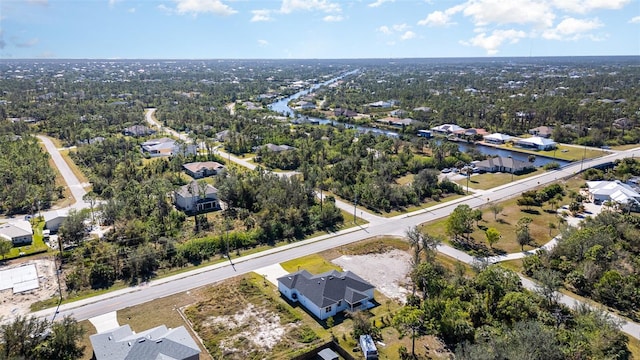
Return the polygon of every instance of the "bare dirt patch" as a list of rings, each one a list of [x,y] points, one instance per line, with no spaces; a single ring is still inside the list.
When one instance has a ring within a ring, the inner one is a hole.
[[[408,291],[410,264],[410,255],[404,251],[394,249],[382,253],[378,253],[362,255],[343,255],[331,261],[345,269],[355,273],[375,286],[377,290],[386,296],[402,303],[405,302]]]
[[[0,271],[21,266],[28,264],[35,264],[39,282],[39,288],[20,293],[14,294],[12,289],[0,291],[0,318],[11,319],[19,315],[27,315],[30,311],[31,304],[57,296],[58,290],[58,285],[56,277],[56,265],[54,259],[43,258],[19,262],[15,262],[8,265],[0,267]]]

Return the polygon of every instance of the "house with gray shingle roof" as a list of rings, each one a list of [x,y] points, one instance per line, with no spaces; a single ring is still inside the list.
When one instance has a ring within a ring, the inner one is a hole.
[[[129,360],[152,359],[193,360],[198,360],[201,350],[183,325],[172,330],[163,325],[138,333],[133,332],[129,325],[124,325],[112,330],[90,336],[95,360]]]
[[[305,270],[300,270],[277,279],[279,292],[292,302],[298,302],[321,321],[345,310],[354,310],[373,307],[374,291],[375,287],[351,271],[339,272],[335,270],[320,274],[314,275]]]
[[[33,239],[33,233],[31,225],[28,221],[17,221],[13,223],[9,223],[0,225],[0,239],[11,241],[14,246],[27,245],[32,243]]]

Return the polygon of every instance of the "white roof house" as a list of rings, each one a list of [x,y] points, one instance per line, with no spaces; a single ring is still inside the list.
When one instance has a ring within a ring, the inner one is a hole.
[[[612,201],[621,204],[640,204],[640,194],[630,186],[619,181],[588,181],[587,184],[592,200],[597,203],[608,201]]]
[[[521,139],[516,142],[516,145],[521,147],[528,148],[533,148],[539,150],[544,150],[553,149],[557,147],[557,143],[553,140],[538,136],[533,136],[533,137]]]
[[[455,124],[445,124],[437,126],[431,128],[432,131],[442,133],[453,133],[457,131],[464,130],[466,130],[465,129]]]
[[[497,144],[503,144],[508,141],[509,141],[514,137],[505,134],[499,133],[494,133],[492,134],[483,136],[483,139],[487,142]]]
[[[0,225],[0,239],[11,241],[13,245],[19,245],[30,244],[32,241],[33,232],[31,226],[31,224],[26,221],[19,221],[14,223],[9,223]]]

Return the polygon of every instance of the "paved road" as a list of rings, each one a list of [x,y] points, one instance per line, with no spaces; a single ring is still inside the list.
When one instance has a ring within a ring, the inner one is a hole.
[[[142,303],[224,280],[228,278],[256,270],[266,266],[337,247],[378,235],[393,235],[402,236],[407,229],[418,224],[448,216],[457,205],[464,203],[476,208],[487,203],[512,197],[536,186],[550,183],[571,175],[580,170],[582,164],[574,164],[559,170],[553,171],[495,188],[478,195],[472,195],[447,203],[388,219],[378,217],[373,219],[367,227],[355,228],[273,249],[262,253],[254,254],[234,260],[234,265],[227,262],[214,265],[167,278],[156,280],[142,286],[124,289],[88,299],[63,305],[60,309],[60,315],[73,315],[77,320],[82,320]],[[636,152],[640,153],[640,148],[608,155],[602,158],[584,161],[584,168],[631,156]],[[472,263],[477,260],[464,252],[441,244],[438,251],[466,263]],[[622,327],[623,331],[636,338],[640,338],[640,324],[628,322]],[[559,300],[573,306],[578,301],[561,295]],[[52,316],[55,309],[48,309],[34,314],[38,316]],[[527,279],[523,279],[523,286],[535,289],[535,284]]]
[[[51,140],[47,137],[38,135],[38,139],[44,144],[46,149],[54,162],[71,192],[75,200],[71,206],[62,209],[46,211],[42,213],[44,215],[51,212],[51,213],[68,212],[71,208],[79,210],[87,208],[91,205],[83,200],[84,195],[87,193],[84,187],[87,184],[82,184],[73,172]]]

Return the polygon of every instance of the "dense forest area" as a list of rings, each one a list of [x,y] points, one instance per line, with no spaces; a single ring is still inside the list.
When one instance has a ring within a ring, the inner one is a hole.
[[[56,174],[49,164],[49,156],[39,144],[37,139],[26,132],[19,131],[22,135],[5,133],[0,135],[0,173],[2,178],[0,188],[0,212],[9,215],[17,213],[34,213],[41,209],[48,208],[52,202],[62,196],[63,188],[54,186]]]
[[[394,315],[392,323],[396,328],[414,340],[426,334],[438,336],[455,351],[456,359],[482,360],[499,359],[631,359],[626,336],[618,330],[619,324],[602,312],[585,307],[571,309],[559,303],[553,294],[558,286],[549,270],[539,271],[540,286],[536,292],[524,289],[517,274],[497,265],[477,268],[473,276],[466,275],[464,267],[459,265],[453,271],[435,261],[435,241],[427,235],[411,229],[407,234],[414,251],[411,276],[414,292],[408,298],[408,303]],[[410,359],[415,349],[400,348],[401,359]]]

